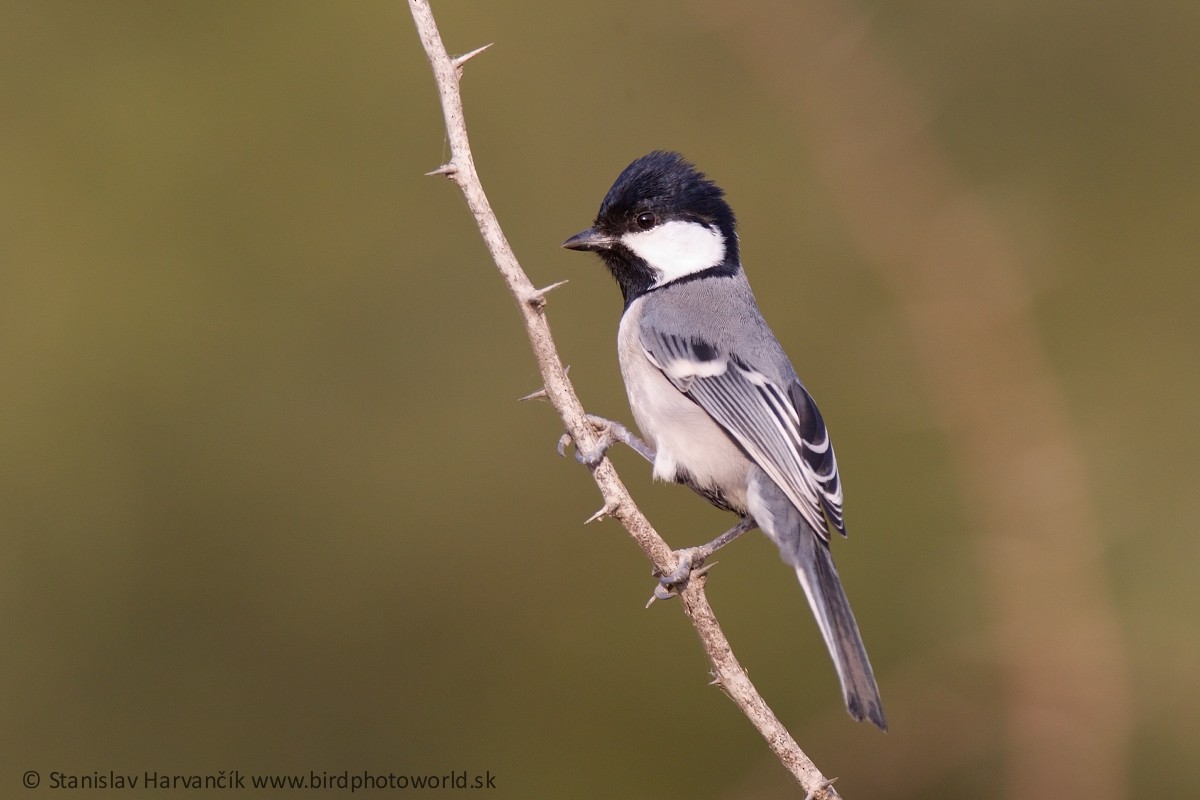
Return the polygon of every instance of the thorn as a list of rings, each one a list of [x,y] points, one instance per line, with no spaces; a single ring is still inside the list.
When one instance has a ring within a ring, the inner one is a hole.
[[[521,402],[530,400],[547,398],[548,394],[544,386],[543,387],[525,396],[518,398],[518,402]],[[570,365],[564,366],[564,375],[569,376]],[[564,455],[561,451],[559,455]]]
[[[452,60],[457,72],[461,79],[464,64],[471,59],[491,47],[495,43],[490,43],[474,50],[456,57]]]
[[[545,296],[550,292],[568,283],[568,280],[562,280],[540,289],[533,290],[526,295],[525,300],[529,305],[535,308],[541,308],[545,306]]]
[[[544,387],[518,399],[518,402],[522,402],[536,399],[547,398],[547,393]]]
[[[443,175],[450,176],[456,174],[458,170],[457,166],[453,162],[449,162],[432,171],[425,173],[426,176],[432,176]]]
[[[816,797],[817,793],[822,793],[833,785],[839,778],[835,777],[825,781],[815,789],[807,793],[804,800],[812,800]]]
[[[618,507],[618,503],[606,502],[603,507],[584,522],[585,525],[601,520],[605,517],[611,515]]]

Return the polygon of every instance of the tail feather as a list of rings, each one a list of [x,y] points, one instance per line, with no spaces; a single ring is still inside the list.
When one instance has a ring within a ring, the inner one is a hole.
[[[760,472],[751,482],[748,498],[749,511],[761,529],[776,543],[785,562],[794,567],[836,668],[847,710],[858,721],[868,719],[882,730],[887,730],[880,695],[858,627],[843,589],[827,543],[815,533],[779,488]]]
[[[809,543],[799,547],[804,556],[795,565],[797,575],[811,607],[836,668],[848,713],[857,720],[868,719],[882,730],[888,730],[879,692],[863,642],[827,545],[806,529],[800,533]]]

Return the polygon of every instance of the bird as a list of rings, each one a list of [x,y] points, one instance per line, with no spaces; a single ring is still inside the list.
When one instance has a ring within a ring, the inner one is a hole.
[[[631,410],[644,442],[617,423],[610,423],[599,453],[577,454],[595,462],[617,439],[631,444],[652,463],[654,479],[683,484],[719,508],[740,515],[739,524],[708,545],[683,551],[674,574],[660,577],[663,598],[672,594],[713,550],[757,526],[777,545],[783,561],[795,570],[836,669],[848,713],[887,731],[880,694],[864,645],[829,549],[832,530],[845,537],[842,488],[836,459],[824,418],[760,311],[742,266],[736,219],[722,189],[679,153],[657,150],[635,160],[622,171],[605,196],[592,226],[566,239],[563,248],[596,253],[614,277],[625,301],[617,336],[619,362]]]

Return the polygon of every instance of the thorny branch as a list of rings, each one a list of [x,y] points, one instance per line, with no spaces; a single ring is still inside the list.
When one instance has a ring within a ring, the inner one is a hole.
[[[492,210],[475,169],[466,128],[459,85],[464,64],[487,46],[451,58],[441,39],[428,0],[409,0],[410,9],[438,86],[451,153],[450,160],[428,174],[443,175],[455,182],[463,194],[491,255],[519,307],[544,383],[544,395],[561,417],[567,432],[581,451],[592,451],[599,442],[600,432],[591,424],[559,358],[545,314],[546,294],[561,283],[537,290],[522,270]],[[807,794],[805,800],[833,800],[839,797],[831,782],[818,770],[764,701],[737,660],[707,600],[704,576],[695,576],[680,594],[682,607],[695,628],[708,655],[715,681],[743,712]],[[607,458],[602,458],[590,469],[605,502],[601,513],[617,519],[641,547],[659,573],[670,574],[676,563],[671,549],[642,514]]]

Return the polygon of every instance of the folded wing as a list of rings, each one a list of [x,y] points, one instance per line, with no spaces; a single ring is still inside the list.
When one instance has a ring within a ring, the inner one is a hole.
[[[828,542],[830,526],[845,536],[842,508],[842,493],[834,451],[825,425],[814,401],[797,379],[782,387],[736,354],[724,352],[702,339],[643,328],[641,342],[650,361],[681,391],[701,406],[745,451],[783,491],[816,533]]]

